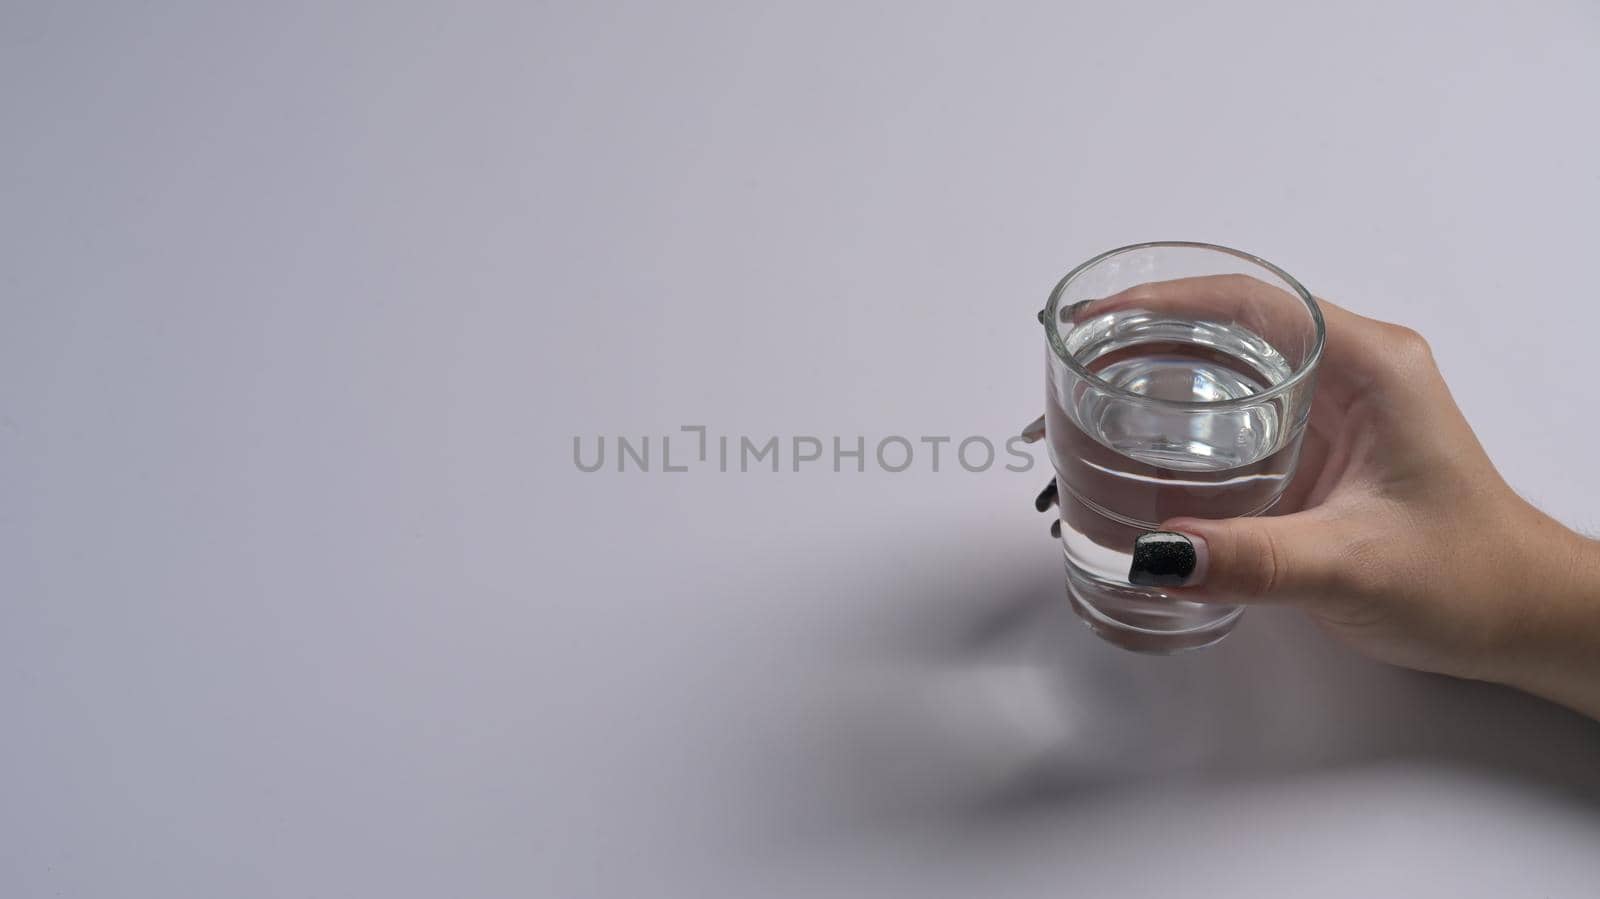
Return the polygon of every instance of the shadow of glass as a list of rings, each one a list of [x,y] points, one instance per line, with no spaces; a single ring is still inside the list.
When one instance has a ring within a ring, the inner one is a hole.
[[[980,573],[956,579],[911,570],[878,601],[895,612],[862,644],[863,656],[839,670],[829,714],[816,736],[825,743],[824,787],[853,818],[963,826],[1050,811],[1127,792],[1285,780],[1377,764],[1411,763],[1475,769],[1586,805],[1600,807],[1600,725],[1555,705],[1498,686],[1406,671],[1366,660],[1339,646],[1293,609],[1253,608],[1230,637],[1213,648],[1167,657],[1134,654],[1101,642],[1077,619],[1067,602],[1062,571],[1039,562],[1039,546],[1028,546],[1009,557],[984,556]]]

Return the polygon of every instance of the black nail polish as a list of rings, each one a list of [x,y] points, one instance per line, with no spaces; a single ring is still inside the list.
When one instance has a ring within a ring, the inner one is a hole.
[[[1050,508],[1058,499],[1058,490],[1056,481],[1053,478],[1046,487],[1040,492],[1035,501],[1036,511],[1043,512]]]
[[[1060,520],[1057,519],[1052,521],[1049,529],[1052,537],[1059,539],[1061,535],[1061,529]]]
[[[1143,534],[1135,542],[1132,562],[1128,578],[1131,584],[1149,586],[1182,586],[1194,572],[1197,561],[1197,553],[1191,540],[1183,534],[1157,531]]]

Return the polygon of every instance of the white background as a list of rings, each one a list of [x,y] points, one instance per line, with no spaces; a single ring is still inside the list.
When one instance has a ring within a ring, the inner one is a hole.
[[[1600,872],[1600,726],[1506,690],[1383,669],[1330,644],[1287,610],[1255,610],[1222,646],[1174,659],[1133,657],[1096,642],[1063,605],[1059,555],[1030,504],[1046,473],[931,471],[791,471],[662,473],[659,439],[689,423],[734,436],[1009,435],[1040,410],[1044,342],[1033,315],[1060,274],[1092,253],[1141,239],[1205,239],[1261,253],[1328,298],[1423,330],[1481,439],[1516,488],[1574,527],[1597,525],[1595,211],[1600,205],[1600,6],[1577,1],[1517,4],[899,3],[6,4],[0,12],[0,888],[5,896],[656,896],[1591,895]],[[571,439],[654,435],[650,473],[576,470]]]

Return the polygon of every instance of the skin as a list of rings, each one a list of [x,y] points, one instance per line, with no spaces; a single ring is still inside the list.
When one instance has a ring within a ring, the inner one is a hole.
[[[1319,298],[1326,326],[1326,342],[1313,406],[1295,476],[1272,516],[1218,520],[1176,518],[1161,526],[1204,541],[1209,560],[1201,583],[1177,591],[1195,601],[1287,604],[1301,609],[1332,637],[1373,658],[1410,668],[1509,684],[1600,719],[1600,544],[1561,525],[1518,496],[1500,476],[1451,396],[1424,338],[1406,327],[1368,319]],[[1259,319],[1263,308],[1294,309],[1292,303],[1261,304],[1261,292],[1277,290],[1245,276],[1219,276],[1143,285],[1069,312],[1078,321],[1127,305],[1234,317],[1270,339],[1287,324]]]

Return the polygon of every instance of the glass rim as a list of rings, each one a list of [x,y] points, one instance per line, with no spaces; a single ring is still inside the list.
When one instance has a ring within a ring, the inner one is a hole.
[[[1152,241],[1127,245],[1103,252],[1078,265],[1060,280],[1050,295],[1042,315],[1049,345],[1057,358],[1083,379],[1093,384],[1098,389],[1117,397],[1145,404],[1192,410],[1213,410],[1245,407],[1268,401],[1290,391],[1313,375],[1323,354],[1325,339],[1325,322],[1315,298],[1298,280],[1276,265],[1250,253],[1221,245],[1189,241]],[[1068,351],[1058,329],[1058,303],[1066,289],[1076,277],[1103,261],[1125,253],[1151,248],[1176,248],[1208,250],[1230,255],[1261,267],[1284,281],[1302,301],[1311,315],[1315,333],[1313,346],[1302,365],[1286,379],[1261,392],[1233,399],[1198,401],[1171,400],[1139,394],[1111,384],[1091,372]]]

